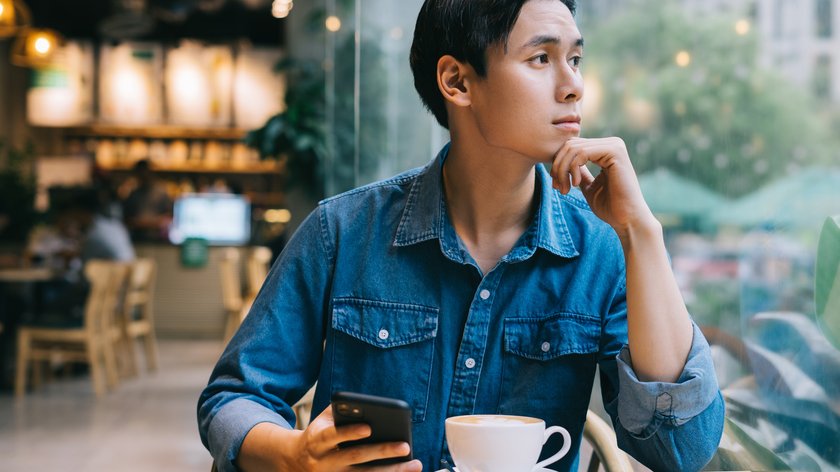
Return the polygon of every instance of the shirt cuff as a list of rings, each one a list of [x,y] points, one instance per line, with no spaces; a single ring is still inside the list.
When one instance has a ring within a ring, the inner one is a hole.
[[[715,399],[719,391],[712,358],[708,343],[697,325],[692,322],[693,330],[693,340],[686,364],[676,383],[662,382],[643,382],[638,379],[633,369],[629,348],[625,345],[618,354],[617,359],[619,383],[618,404],[618,416],[622,426],[633,435],[640,437],[651,437],[663,423],[675,426],[680,426],[704,411]]]
[[[258,424],[268,422],[289,429],[294,429],[283,417],[275,412],[257,403],[241,398],[228,402],[217,412],[210,425],[208,433],[209,448],[214,459],[219,472],[233,472],[238,471],[234,463],[239,453],[243,441],[252,428]]]

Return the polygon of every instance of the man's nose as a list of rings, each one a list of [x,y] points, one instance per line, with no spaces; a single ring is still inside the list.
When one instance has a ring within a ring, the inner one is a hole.
[[[573,102],[580,101],[583,96],[584,86],[582,77],[579,70],[575,69],[568,65],[560,69],[557,79],[556,98],[557,102]]]

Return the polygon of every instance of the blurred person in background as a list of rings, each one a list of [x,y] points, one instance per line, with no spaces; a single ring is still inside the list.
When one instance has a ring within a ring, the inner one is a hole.
[[[144,159],[137,162],[133,169],[137,185],[123,203],[123,215],[133,241],[157,241],[166,240],[170,223],[172,219],[173,203],[164,186],[156,177],[149,161]]]
[[[108,214],[111,204],[102,200],[102,193],[97,189],[75,189],[69,194],[65,202],[55,202],[56,210],[56,228],[66,242],[60,256],[65,262],[65,270],[59,279],[43,283],[39,290],[39,297],[36,317],[38,323],[48,323],[59,322],[63,324],[81,323],[83,319],[83,310],[89,287],[83,276],[83,267],[87,261],[95,259],[129,262],[135,259],[135,252],[127,230],[122,221]]]

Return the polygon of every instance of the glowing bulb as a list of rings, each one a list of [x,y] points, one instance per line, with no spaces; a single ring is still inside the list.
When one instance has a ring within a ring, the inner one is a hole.
[[[341,26],[341,20],[336,16],[328,16],[325,22],[326,29],[332,32],[336,32],[340,30]]]
[[[749,21],[745,19],[740,19],[735,24],[735,30],[737,34],[743,36],[749,33],[751,26]]]
[[[0,0],[0,29],[7,29],[5,32],[0,32],[0,37],[10,36],[15,32],[6,28],[14,28],[16,21],[14,4],[8,0]]]
[[[294,5],[291,0],[275,0],[272,4],[272,14],[274,17],[279,19],[288,17]]]
[[[36,39],[34,43],[34,49],[38,54],[43,56],[49,53],[52,45],[49,39],[45,37],[41,36]]]
[[[287,209],[272,209],[266,211],[264,215],[264,220],[270,223],[288,223],[291,219],[291,212]]]
[[[680,67],[686,67],[690,64],[691,60],[691,55],[686,51],[681,51],[676,54],[675,60],[676,64]]]

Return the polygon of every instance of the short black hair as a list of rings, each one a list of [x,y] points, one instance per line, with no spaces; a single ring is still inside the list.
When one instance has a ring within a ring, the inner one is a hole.
[[[414,78],[414,84],[424,104],[433,114],[442,127],[449,128],[444,99],[438,88],[436,75],[438,59],[445,55],[450,55],[461,61],[469,63],[480,77],[486,77],[486,52],[488,48],[502,42],[506,42],[523,6],[528,0],[425,0],[417,19],[410,55],[410,63]],[[576,8],[576,0],[557,0],[566,5],[574,15]]]

